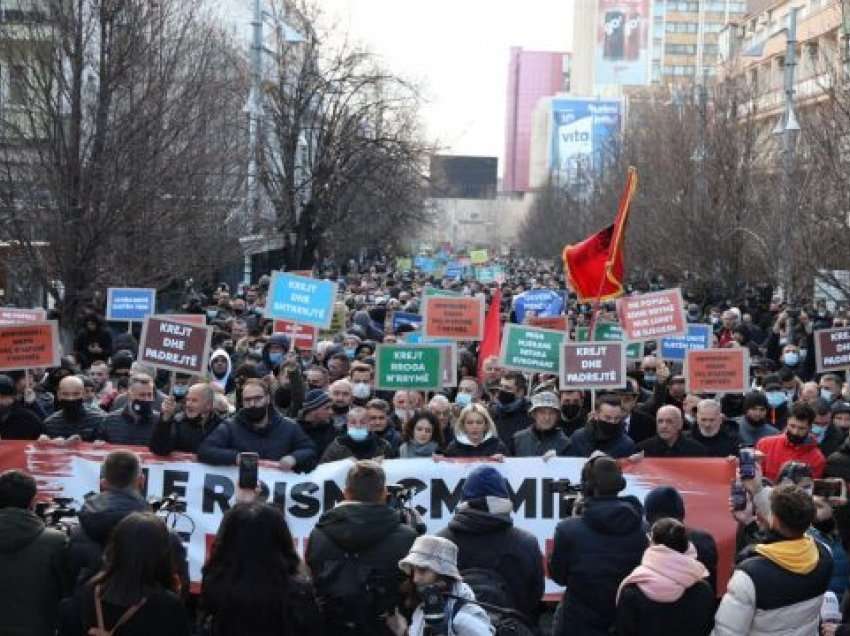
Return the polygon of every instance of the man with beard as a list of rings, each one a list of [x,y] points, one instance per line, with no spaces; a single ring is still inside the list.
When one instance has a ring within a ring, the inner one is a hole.
[[[347,416],[352,404],[353,396],[353,388],[350,382],[346,379],[341,379],[333,382],[330,386],[328,391],[331,401],[331,408],[333,412],[333,422],[334,426],[337,431],[343,430],[345,427]]]
[[[147,374],[137,373],[131,377],[130,381],[126,406],[120,410],[109,414],[102,422],[102,429],[95,437],[114,444],[148,445],[155,425],[159,418],[159,412],[154,409],[154,395],[155,391],[153,379]]]
[[[767,397],[760,391],[751,391],[745,395],[743,403],[744,414],[736,419],[738,426],[738,438],[742,446],[754,446],[761,438],[779,434],[779,430],[767,422],[767,415],[769,406]]]
[[[490,414],[496,426],[500,440],[508,447],[512,444],[514,435],[530,426],[533,421],[529,414],[530,402],[525,396],[527,388],[527,382],[522,373],[514,371],[507,371],[499,381],[499,389],[496,395],[496,401],[490,406]]]
[[[223,421],[214,408],[215,393],[210,385],[200,383],[190,386],[183,400],[183,411],[177,412],[177,401],[174,396],[167,397],[163,402],[161,416],[149,443],[150,450],[157,455],[167,455],[175,451],[191,453],[197,453],[201,442]]]
[[[321,389],[311,389],[306,393],[298,422],[302,429],[315,445],[317,458],[322,456],[327,448],[333,441],[337,434],[332,421],[333,413],[331,406],[332,402],[327,392]]]
[[[94,383],[95,397],[98,404],[105,398],[109,396],[113,392],[113,388],[112,384],[109,380],[109,367],[105,362],[99,361],[92,364],[88,371],[88,375]]]
[[[811,432],[815,417],[815,412],[808,404],[800,402],[793,405],[789,412],[786,428],[784,433],[760,439],[756,445],[756,449],[765,455],[763,467],[764,476],[772,481],[776,479],[781,467],[786,462],[792,460],[808,464],[815,479],[821,479],[825,466],[826,460],[818,447],[817,442]]]
[[[60,381],[57,391],[56,411],[44,421],[45,437],[62,440],[80,439],[87,442],[93,441],[106,416],[104,412],[98,408],[86,406],[84,402],[84,382],[77,376],[67,376]]]
[[[561,425],[566,435],[571,436],[578,430],[582,429],[586,425],[588,414],[584,408],[584,397],[582,391],[574,390],[565,390],[560,392],[561,416]]]
[[[570,439],[570,445],[567,450],[567,455],[575,457],[588,457],[596,451],[600,451],[616,459],[628,457],[635,453],[635,442],[624,432],[623,419],[623,412],[620,400],[617,396],[605,395],[597,399],[594,411],[584,428],[577,431]]]

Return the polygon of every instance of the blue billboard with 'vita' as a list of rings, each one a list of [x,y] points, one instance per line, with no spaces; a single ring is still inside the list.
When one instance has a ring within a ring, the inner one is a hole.
[[[557,98],[552,100],[552,131],[550,155],[550,169],[557,180],[562,184],[587,182],[598,176],[605,165],[613,158],[619,139],[622,123],[622,104],[621,100],[582,98]]]

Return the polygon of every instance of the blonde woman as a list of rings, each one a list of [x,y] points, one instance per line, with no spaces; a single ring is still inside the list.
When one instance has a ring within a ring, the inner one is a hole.
[[[484,457],[501,462],[508,453],[508,449],[498,437],[496,427],[490,415],[485,407],[477,403],[472,403],[462,410],[454,426],[454,441],[450,443],[445,452],[446,457]]]

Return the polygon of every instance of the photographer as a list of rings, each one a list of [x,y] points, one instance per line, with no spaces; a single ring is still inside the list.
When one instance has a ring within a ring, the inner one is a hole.
[[[50,636],[54,634],[59,602],[69,586],[67,563],[67,536],[58,530],[46,528],[44,523],[33,511],[37,491],[35,479],[22,471],[9,470],[0,474],[0,590],[0,614],[2,621],[1,633],[11,635]]]
[[[397,564],[407,553],[418,533],[403,522],[402,516],[386,504],[387,496],[385,471],[374,461],[365,460],[356,462],[347,475],[343,502],[323,514],[310,535],[305,559],[312,574],[328,634],[358,636],[378,636],[389,633],[383,618],[399,604],[401,577]]]
[[[417,604],[408,630],[406,621],[397,612],[387,619],[387,625],[395,636],[420,636],[427,633],[436,636],[489,636],[494,632],[486,611],[474,602],[475,596],[470,587],[464,583],[457,567],[457,545],[446,539],[427,535],[416,539],[407,556],[397,566],[410,578],[416,590],[413,599]],[[460,598],[445,598],[446,594]]]
[[[614,458],[601,454],[590,458],[581,471],[584,500],[584,515],[563,520],[556,526],[553,551],[549,561],[550,576],[556,583],[567,587],[556,614],[553,636],[604,636],[608,634],[616,615],[616,593],[621,582],[640,562],[648,541],[642,515],[642,507],[637,498],[616,496],[627,486],[621,470]]]

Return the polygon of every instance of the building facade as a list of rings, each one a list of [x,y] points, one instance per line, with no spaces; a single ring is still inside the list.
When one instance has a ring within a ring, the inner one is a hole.
[[[570,54],[562,52],[526,51],[519,47],[512,47],[510,54],[506,101],[505,158],[502,191],[508,193],[524,193],[530,191],[529,170],[532,118],[535,106],[541,98],[570,90],[571,59]]]

